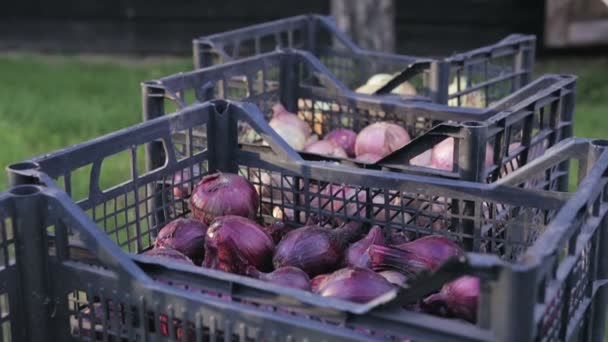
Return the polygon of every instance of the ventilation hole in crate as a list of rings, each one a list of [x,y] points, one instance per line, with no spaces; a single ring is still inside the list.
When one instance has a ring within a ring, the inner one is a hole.
[[[9,242],[7,245],[8,258],[8,265],[11,266],[16,264],[16,256],[15,245],[13,242]]]
[[[104,158],[101,167],[99,179],[100,190],[105,191],[114,187],[132,180],[132,169],[131,160],[132,162],[131,150],[123,151]]]
[[[164,113],[170,114],[168,113],[174,113],[180,110],[180,107],[176,101],[172,99],[166,98],[164,98],[163,103]]]
[[[8,241],[13,240],[14,236],[13,223],[12,219],[7,217],[3,221],[4,235],[3,233],[1,237],[0,235],[0,242]]]
[[[6,321],[2,322],[2,331],[3,341],[12,341],[12,337],[11,326],[10,321]]]
[[[191,128],[174,132],[172,138],[175,149],[176,156],[179,161],[189,158],[191,156],[195,156],[207,150],[207,130],[206,124],[204,124],[191,127]]]
[[[54,181],[57,186],[65,191],[67,191],[65,182],[65,178],[64,176],[60,176],[56,178],[55,177]]]
[[[71,194],[71,198],[78,202],[88,199],[89,191],[89,187],[91,176],[92,165],[90,164],[79,168],[71,172],[70,176]]]
[[[262,51],[267,52],[273,51],[274,50],[278,47],[280,47],[279,43],[275,37],[274,34],[269,34],[261,37],[260,38],[260,45],[262,49]]]
[[[246,75],[234,75],[229,78],[226,82],[226,88],[223,94],[222,98],[232,100],[243,100],[251,96],[249,89],[249,85],[250,81]]]
[[[575,192],[578,186],[579,182],[579,181],[583,175],[581,173],[581,166],[578,159],[570,159],[569,183],[568,191],[570,192]]]
[[[139,144],[135,150],[136,156],[137,176],[142,178],[142,176],[156,171],[162,169],[164,165],[154,168],[151,170],[147,170],[146,163],[146,155],[147,155],[146,151],[151,149],[156,148],[164,153],[164,143],[160,142],[149,143],[140,145]]]
[[[1,319],[5,319],[10,316],[10,311],[8,294],[7,293],[3,293],[1,294],[0,295],[0,317]]]

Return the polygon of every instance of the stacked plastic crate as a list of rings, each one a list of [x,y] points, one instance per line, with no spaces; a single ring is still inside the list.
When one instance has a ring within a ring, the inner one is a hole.
[[[571,138],[575,80],[572,76],[546,75],[530,83],[534,53],[534,37],[514,35],[494,45],[442,59],[394,55],[360,50],[324,16],[301,16],[194,40],[195,70],[143,83],[144,123],[74,146],[7,167],[12,190],[0,196],[3,267],[0,271],[3,339],[21,340],[149,340],[166,339],[186,341],[229,340],[490,340],[513,341],[544,340],[602,340],[606,306],[605,282],[608,266],[602,246],[608,242],[605,219],[608,160],[607,141]],[[401,231],[417,237],[440,233],[466,248],[466,257],[452,260],[432,273],[425,273],[371,302],[360,304],[314,294],[216,270],[150,258],[140,254],[151,248],[159,229],[171,220],[189,215],[188,200],[173,189],[189,189],[204,176],[217,171],[244,175],[259,190],[259,223],[275,219],[277,210],[286,225],[302,226],[313,216],[380,226],[384,232]],[[295,151],[269,124],[273,106],[279,104],[300,117],[321,138],[336,127],[359,131],[373,122],[390,121],[406,129],[413,141],[374,162]],[[439,317],[403,308],[461,275],[479,276],[481,283],[476,323]],[[453,168],[441,170],[411,161],[450,137],[453,141]],[[127,181],[104,183],[103,162],[120,153],[129,155],[132,169]],[[333,186],[349,189],[349,195],[336,196],[327,206],[318,205]],[[569,168],[577,163],[577,189],[568,193]],[[365,88],[369,78],[384,73],[382,83]],[[406,84],[409,95],[390,93]],[[84,197],[72,191],[77,186],[88,190]]]

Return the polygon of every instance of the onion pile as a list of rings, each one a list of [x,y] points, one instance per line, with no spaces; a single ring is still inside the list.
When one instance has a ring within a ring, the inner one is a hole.
[[[366,214],[368,192],[343,185],[330,184],[322,189],[317,185],[311,185],[311,191],[324,195],[309,202],[310,206],[344,214],[328,219],[309,213],[306,225],[298,228],[276,221],[268,225],[259,225],[258,216],[260,195],[248,180],[235,174],[218,173],[206,176],[194,187],[190,200],[191,218],[177,218],[163,227],[154,241],[154,248],[143,253],[158,262],[169,260],[251,277],[259,280],[324,296],[363,304],[403,285],[423,271],[434,271],[450,258],[464,255],[464,251],[454,242],[442,236],[432,235],[413,240],[407,233],[393,228],[385,231],[378,225],[368,230],[359,222],[345,220]],[[428,296],[416,307],[428,313],[474,321],[479,290],[479,280],[465,277],[444,285],[441,291]],[[390,207],[384,205],[386,196],[374,196],[372,214],[379,220],[387,219],[411,224],[414,218],[401,210],[401,196],[390,196]],[[436,199],[437,205],[446,210],[447,200]],[[164,335],[169,332],[167,324],[161,327]],[[267,174],[270,179],[275,174]]]

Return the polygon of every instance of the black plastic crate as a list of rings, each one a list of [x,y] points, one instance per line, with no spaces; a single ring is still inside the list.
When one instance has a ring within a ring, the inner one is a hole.
[[[91,318],[90,309],[100,305],[99,334],[138,338],[158,336],[158,330],[188,338],[185,330],[204,337],[211,335],[232,340],[335,339],[492,340],[510,341],[547,340],[599,340],[603,335],[606,305],[605,280],[608,273],[605,251],[608,235],[606,230],[608,153],[602,153],[608,142],[571,138],[559,143],[540,157],[491,185],[353,168],[332,163],[303,160],[270,129],[255,105],[222,101],[199,105],[75,146],[8,167],[10,184],[44,184],[44,188],[22,187],[13,189],[17,221],[17,229],[27,232],[30,250],[16,263],[27,268],[28,280],[37,286],[24,292],[38,296],[29,304],[54,315],[28,316],[28,322],[40,329],[28,333],[67,338],[86,329],[83,322]],[[282,193],[279,201],[261,191],[261,220],[270,206],[294,211],[287,224],[302,224],[309,216],[342,218],[423,235],[436,232],[461,242],[469,252],[466,259],[448,264],[436,273],[422,277],[405,290],[392,292],[371,303],[359,304],[319,297],[297,290],[275,286],[257,280],[192,266],[156,262],[146,257],[119,252],[139,253],[149,248],[158,230],[168,221],[188,213],[184,198],[174,198],[174,172],[200,170],[193,183],[210,171],[238,172],[258,186]],[[397,305],[466,272],[483,279],[477,325],[406,311]],[[550,172],[556,165],[571,161],[578,164],[579,184],[575,193],[538,190],[545,185],[534,180],[556,181],[569,175]],[[239,121],[245,121],[266,139],[274,153],[258,153],[239,146],[236,133]],[[129,179],[121,183],[104,184],[104,163],[121,152],[131,157]],[[351,197],[345,196],[330,208],[312,205],[326,186],[345,186],[357,193]],[[141,156],[160,145],[166,152],[162,160],[148,160],[144,169]],[[280,188],[260,184],[261,174],[279,174]],[[206,130],[207,147],[199,149],[193,131],[197,128]],[[71,190],[82,181],[87,189],[85,198],[78,200]],[[175,132],[186,132],[186,141],[175,141]],[[431,205],[445,206],[442,212],[431,211]],[[346,215],[347,206],[355,207],[357,212]],[[87,171],[83,177],[73,176],[83,169]]]
[[[393,97],[380,98],[354,93],[344,88],[310,53],[294,51],[280,51],[194,71],[182,73],[143,83],[144,119],[152,119],[166,114],[173,107],[182,108],[216,98],[251,102],[258,106],[267,119],[271,118],[273,105],[280,103],[306,121],[320,138],[335,128],[348,128],[358,132],[368,124],[379,121],[390,121],[405,127],[414,142],[386,157],[374,165],[357,163],[350,160],[340,161],[349,165],[476,181],[493,181],[540,155],[549,147],[572,134],[575,88],[575,77],[567,75],[546,75],[507,96],[487,109],[459,108],[420,101],[403,102]],[[448,137],[455,138],[454,150],[467,152],[454,154],[454,168],[448,171],[410,165],[410,160]],[[241,142],[261,144],[261,136],[252,136],[245,124],[240,131]],[[485,168],[486,150],[478,147],[488,144],[492,149],[494,159]],[[305,159],[319,159],[319,156],[302,154]]]
[[[193,39],[194,67],[200,68],[262,54],[273,50],[279,47],[306,50],[320,59],[342,84],[351,89],[361,86],[374,74],[382,73],[394,75],[400,74],[399,81],[394,86],[403,81],[407,80],[416,88],[419,95],[429,97],[433,102],[468,107],[487,107],[493,102],[511,93],[531,81],[534,59],[536,38],[531,35],[513,34],[494,44],[443,58],[433,58],[367,51],[358,47],[354,42],[338,29],[331,17],[319,15],[302,15]]]

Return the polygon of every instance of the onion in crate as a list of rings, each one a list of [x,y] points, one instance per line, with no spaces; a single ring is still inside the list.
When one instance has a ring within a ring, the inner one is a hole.
[[[336,268],[342,260],[345,251],[349,244],[357,239],[361,234],[361,224],[353,222],[351,222],[340,228],[331,229],[313,225],[307,226],[293,230],[286,235],[277,246],[273,258],[273,263],[276,268],[287,266],[293,266],[301,269],[311,277],[321,274],[330,272]]]
[[[189,167],[182,170],[175,172],[173,176],[172,183],[174,186],[172,190],[173,196],[176,198],[186,198],[190,195],[193,184],[192,179],[197,178],[201,175],[199,166],[195,164],[192,167],[192,172]]]
[[[302,150],[305,146],[309,137],[312,133],[310,126],[305,121],[301,119],[295,114],[289,112],[280,104],[276,104],[273,108],[273,116],[268,125],[275,130],[277,134],[283,138],[290,146],[296,150]]]
[[[366,303],[394,289],[394,285],[392,284],[382,276],[367,268],[353,267],[341,269],[332,273],[319,284],[316,292],[322,296],[335,298],[360,303]]]
[[[195,264],[200,265],[204,255],[204,242],[207,229],[207,225],[195,219],[187,218],[179,218],[172,221],[162,228],[156,237],[154,245],[156,249],[161,248],[170,248],[176,250],[191,259]]]
[[[360,156],[366,154],[371,154],[381,156],[385,156],[407,144],[411,140],[407,131],[399,125],[387,122],[376,122],[364,128],[357,136],[355,147],[355,155]]]
[[[193,217],[206,224],[210,224],[216,217],[228,215],[234,215],[246,217],[252,219],[256,217],[259,207],[259,201],[258,194],[253,186],[248,180],[241,176],[235,174],[225,173],[216,173],[214,174],[205,176],[195,187],[192,195],[190,199],[190,207]]]
[[[272,257],[275,245],[272,239],[263,228],[253,221],[244,217],[232,215],[217,217],[209,227],[207,233],[205,241],[205,254],[203,266],[210,268],[238,274],[244,274],[248,266],[253,266],[259,270],[264,271],[269,271],[272,267]]]
[[[445,139],[434,147],[432,151],[431,159],[431,163],[430,167],[437,169],[448,171],[453,171],[454,167],[454,150],[455,146],[454,139],[450,137]],[[485,167],[489,167],[493,165],[494,156],[493,149],[490,145],[486,145],[486,152],[485,161],[484,163]]]

